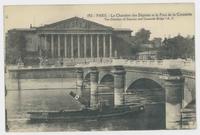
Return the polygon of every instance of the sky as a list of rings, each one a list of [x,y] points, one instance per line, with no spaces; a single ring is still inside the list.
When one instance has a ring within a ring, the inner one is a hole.
[[[25,5],[17,6],[4,6],[4,32],[7,32],[7,30],[15,28],[29,28],[31,24],[36,27],[41,26],[45,24],[48,24],[63,20],[76,16],[84,18],[101,24],[115,28],[128,28],[132,30],[132,35],[133,35],[142,28],[144,28],[151,31],[151,38],[158,37],[171,37],[175,36],[179,34],[186,36],[190,35],[190,36],[194,35],[195,31],[195,23],[194,4],[182,4],[127,4],[121,5],[123,4],[107,5],[37,5],[29,6]],[[144,20],[139,20],[134,16],[139,14],[146,15],[151,15],[149,18],[155,18],[155,14],[160,18],[166,18],[163,20],[147,20],[148,18]],[[121,19],[121,20],[107,20],[112,18]],[[122,15],[128,15],[128,17],[122,17]],[[127,18],[130,20],[123,20],[123,18]],[[174,14],[173,19],[170,15]],[[169,16],[170,20],[165,19]]]

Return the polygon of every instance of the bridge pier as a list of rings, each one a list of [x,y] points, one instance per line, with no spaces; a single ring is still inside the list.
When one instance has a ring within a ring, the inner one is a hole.
[[[90,76],[90,108],[92,109],[96,109],[98,102],[97,96],[98,84],[98,73],[96,69],[91,69]]]
[[[165,105],[166,119],[166,129],[180,129],[181,127],[181,114],[182,104],[182,100],[184,85],[184,79],[181,77],[178,78],[170,79],[165,80],[165,95],[166,101]]]
[[[82,95],[83,85],[83,70],[81,69],[77,69],[76,73],[77,79],[77,84],[76,82],[77,86],[77,93],[76,94],[80,96]]]
[[[123,105],[124,103],[124,89],[125,73],[125,69],[124,71],[123,67],[116,67],[115,70],[112,71],[114,75],[114,106]]]

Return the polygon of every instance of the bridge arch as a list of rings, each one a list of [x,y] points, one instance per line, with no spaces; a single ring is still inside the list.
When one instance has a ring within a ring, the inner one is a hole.
[[[138,78],[140,79],[132,80],[126,91],[127,92],[126,95],[125,102],[126,104],[130,103],[134,103],[143,104],[145,107],[145,112],[141,114],[138,118],[141,121],[146,121],[145,126],[152,129],[164,129],[165,127],[165,120],[166,116],[165,111],[165,91],[160,82],[158,82],[155,80],[147,78]]]
[[[99,99],[98,100],[103,103],[110,106],[114,106],[114,78],[113,74],[106,72],[108,73],[100,72],[99,76],[98,87],[99,85],[98,90],[99,95],[98,97]]]
[[[163,85],[161,82],[153,79],[147,78],[138,78],[140,79],[136,79],[129,82],[125,90],[127,92],[129,89],[130,91],[130,88],[138,87],[138,85],[142,85],[140,86],[144,88],[146,85],[146,88],[154,88],[152,87],[156,88],[155,87],[162,89],[164,89],[162,85]]]
[[[90,79],[90,73],[89,71],[86,75],[85,73],[83,80],[85,81],[89,81]]]
[[[113,82],[114,81],[114,77],[113,74],[109,73],[104,73],[100,75],[99,78],[99,84],[101,84],[107,82]]]
[[[164,103],[165,101],[165,91],[161,84],[158,82],[154,80],[147,78],[139,78],[141,79],[134,80],[128,87],[126,91],[126,93],[131,93],[137,97],[144,98],[145,101]]]
[[[143,81],[147,80],[145,81],[150,81],[155,83],[164,89],[164,85],[162,80],[161,80],[157,77],[152,77],[154,76],[150,77],[146,77],[134,76],[133,78],[131,77],[126,78],[126,83],[124,91],[127,92],[127,91],[130,87],[132,85],[138,81],[140,81],[145,80]]]
[[[90,76],[90,71],[88,70],[89,71],[84,71],[83,80],[85,80],[87,76],[88,79],[88,76]]]

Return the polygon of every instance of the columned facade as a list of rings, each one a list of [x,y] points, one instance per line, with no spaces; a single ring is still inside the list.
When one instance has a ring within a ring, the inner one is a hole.
[[[9,30],[8,36],[16,36],[10,33],[15,32],[24,32],[22,34],[26,41],[26,47],[25,49],[29,55],[24,56],[27,60],[25,58],[25,64],[28,65],[53,66],[69,66],[75,65],[79,63],[83,63],[112,60],[113,57],[117,58],[126,57],[132,56],[131,48],[132,44],[129,40],[131,36],[131,30],[126,28],[127,29],[120,28],[120,29],[100,24],[79,17],[74,17],[64,20],[60,21],[50,24],[46,24],[42,26],[37,27],[33,27],[26,29],[17,29]],[[29,58],[32,62],[27,61]]]
[[[49,54],[50,58],[88,58],[86,57],[93,58],[98,58],[113,57],[113,51],[112,53],[113,48],[112,41],[112,35],[111,33],[107,34],[95,33],[90,34],[90,33],[85,34],[63,33],[62,34],[58,33],[50,33],[46,32],[44,33],[40,33],[39,36],[39,41],[40,39],[39,46],[39,52],[40,56],[43,56]]]

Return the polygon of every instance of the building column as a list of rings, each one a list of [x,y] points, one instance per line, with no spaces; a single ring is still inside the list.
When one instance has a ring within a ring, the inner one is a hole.
[[[97,35],[97,58],[99,58],[99,35]]]
[[[110,45],[109,43],[109,47],[110,53],[109,51],[109,56],[112,57],[112,35],[109,36],[109,41]]]
[[[91,34],[90,42],[90,46],[91,54],[91,58],[93,58],[93,39]]]
[[[103,57],[106,57],[106,46],[105,35],[103,35]]]
[[[119,67],[114,67],[116,68],[112,71],[114,75],[114,106],[116,106],[123,105],[124,103],[124,85],[125,75],[125,71],[122,66],[117,66]]]
[[[60,35],[58,35],[58,57],[60,57]]]
[[[54,38],[52,33],[51,38],[51,57],[54,58]]]
[[[47,35],[44,35],[44,48],[46,52],[47,49]]]
[[[97,97],[97,93],[98,87],[97,89],[98,85],[97,83],[98,81],[98,73],[96,69],[91,69],[90,76],[90,108],[92,109],[96,109],[97,107],[98,101]]]
[[[84,58],[88,57],[87,56],[87,52],[86,39],[86,35],[84,35]]]
[[[82,96],[83,84],[83,70],[81,69],[77,69],[76,73],[77,77],[77,95]]]
[[[64,35],[64,56],[66,59],[67,55],[67,35]]]
[[[71,35],[71,58],[75,57],[74,56],[73,45],[73,35]]]
[[[80,58],[80,35],[77,35],[77,38],[78,42],[77,40],[78,44],[78,58]]]
[[[185,78],[181,77],[170,79],[170,77],[166,80],[165,81],[165,109],[166,115],[165,113],[166,121],[166,129],[180,129],[181,127],[181,118],[182,100],[182,96],[184,88],[184,79]]]
[[[47,35],[45,33],[44,38],[44,48],[45,56],[49,56],[48,55],[47,42]]]
[[[42,57],[42,38],[40,34],[39,37],[39,56]]]

